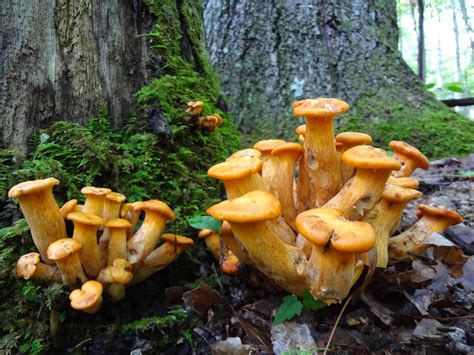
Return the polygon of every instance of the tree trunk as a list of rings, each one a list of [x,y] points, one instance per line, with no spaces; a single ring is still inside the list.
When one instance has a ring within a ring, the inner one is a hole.
[[[463,20],[466,30],[470,40],[471,53],[471,57],[470,66],[474,68],[474,29],[468,14],[465,2],[465,0],[459,0],[460,7]]]
[[[421,81],[425,83],[425,75],[426,77],[425,68],[425,50],[424,37],[425,39],[424,32],[424,0],[417,0],[418,8],[418,54],[417,58],[418,66],[418,75]]]
[[[0,34],[5,40],[0,53],[1,82],[0,103],[0,146],[13,146],[25,152],[27,139],[37,128],[44,127],[56,119],[84,122],[87,118],[98,113],[100,107],[107,106],[115,124],[119,126],[131,109],[132,95],[147,80],[145,37],[139,36],[151,26],[152,18],[141,1],[114,0],[97,3],[91,0],[68,1],[64,0],[31,0],[27,1],[6,1],[2,9],[2,23]]]
[[[459,30],[458,26],[457,13],[456,4],[454,0],[451,1],[452,11],[453,29],[455,37],[455,48],[456,68],[455,79],[454,81],[458,82],[462,82],[463,80],[461,65],[460,43],[459,38]],[[455,97],[460,97],[457,95],[455,95]]]
[[[462,125],[465,121],[436,100],[424,87],[403,60],[397,47],[398,33],[395,1],[375,0],[370,2],[361,0],[333,2],[321,0],[290,1],[205,0],[205,21],[211,59],[219,74],[224,90],[229,97],[230,109],[238,126],[243,132],[294,139],[294,129],[300,121],[291,117],[291,102],[304,98],[329,96],[342,98],[353,105],[351,113],[338,121],[339,128],[350,129],[362,129],[372,133],[377,144],[397,137],[425,147],[425,151],[432,156],[445,154],[450,146],[442,144],[435,146],[430,142],[444,139],[438,129],[430,126],[443,120],[453,120]]]

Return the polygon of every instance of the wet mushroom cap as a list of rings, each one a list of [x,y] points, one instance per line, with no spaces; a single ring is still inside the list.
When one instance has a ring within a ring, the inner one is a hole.
[[[176,219],[176,216],[173,210],[165,203],[159,200],[149,200],[144,202],[143,202],[138,206],[142,208],[140,209],[146,210],[144,211],[149,210],[157,212],[165,216],[169,219],[173,221],[177,220]]]
[[[250,158],[252,157],[244,156],[243,157],[237,158],[220,163],[213,166],[208,170],[208,176],[216,179],[223,180],[230,180],[239,179],[248,176],[252,174],[257,173],[262,169],[262,163],[260,159],[256,157]]]
[[[343,153],[342,158],[343,162],[348,165],[352,166],[356,168],[364,169],[381,170],[399,170],[401,167],[401,163],[395,159],[388,156],[386,152],[382,149],[366,145],[360,145],[349,149]]]
[[[260,151],[256,149],[248,148],[249,149],[240,150],[234,153],[226,159],[226,161],[245,156],[252,158],[259,158],[261,157],[261,153]]]
[[[116,229],[125,228],[123,229],[132,227],[131,226],[131,225],[127,220],[119,218],[117,218],[115,219],[109,220],[105,225],[105,227],[110,228],[118,228]]]
[[[50,244],[47,251],[48,258],[52,260],[62,260],[79,251],[82,247],[82,243],[76,239],[70,238],[64,238],[56,241]]]
[[[452,219],[455,225],[456,224],[460,223],[463,221],[463,217],[456,212],[454,211],[436,207],[423,204],[422,204],[418,206],[418,208],[417,217],[420,218],[426,215],[437,217],[446,218]]]
[[[104,221],[102,218],[95,215],[83,213],[81,212],[72,212],[67,215],[67,219],[71,220],[71,221],[86,225],[96,226],[98,227],[103,225]]]
[[[405,202],[420,198],[423,194],[419,191],[414,189],[401,187],[400,185],[387,184],[383,193],[382,196],[385,200],[392,202]]]
[[[390,184],[397,185],[401,187],[413,189],[418,189],[419,187],[419,182],[417,179],[410,177],[401,177],[395,178],[397,177],[390,176],[386,183]]]
[[[32,252],[25,255],[21,256],[17,263],[16,268],[16,274],[18,277],[22,277],[27,280],[33,276],[36,272],[37,266],[40,262],[40,253]]]
[[[273,156],[277,156],[290,152],[292,152],[298,156],[302,155],[304,151],[304,149],[301,145],[297,143],[290,142],[281,145],[272,150],[271,153]]]
[[[78,310],[83,310],[88,308],[94,305],[98,302],[102,295],[103,290],[103,286],[98,282],[93,280],[89,280],[82,285],[81,289],[77,289],[71,292],[69,298],[71,301],[71,307]]]
[[[408,157],[414,161],[419,168],[426,170],[429,168],[429,161],[427,157],[416,148],[403,141],[391,141],[389,144],[390,149],[395,153],[399,153],[403,155]]]
[[[356,132],[344,132],[335,136],[335,141],[344,145],[357,145],[368,144],[372,143],[372,137],[369,135],[364,133]]]
[[[293,111],[293,115],[300,117],[302,116],[307,117],[325,117],[332,116],[349,111],[349,104],[341,100],[332,98],[318,98],[316,99],[308,99],[297,101],[292,103]]]
[[[119,203],[123,202],[126,198],[126,196],[122,194],[114,192],[112,192],[106,195],[106,199],[111,201]]]
[[[241,223],[245,223],[258,222],[270,220],[277,218],[281,212],[281,206],[279,200],[272,194],[268,192],[259,190],[249,192],[246,194],[234,199],[224,201],[208,208],[206,212],[210,215],[219,220],[226,220],[230,222]]]
[[[296,134],[299,135],[303,135],[303,137],[306,133],[306,124],[305,124],[298,126],[295,130]]]
[[[59,180],[54,178],[48,178],[46,179],[27,181],[20,183],[14,186],[9,190],[8,195],[9,198],[19,197],[19,196],[31,194],[59,184]]]
[[[173,234],[165,233],[162,237],[163,240],[170,243],[185,246],[190,246],[194,245],[194,241],[190,238],[189,238],[182,236]]]
[[[254,144],[253,148],[263,153],[266,152],[270,152],[278,146],[286,143],[286,141],[278,139],[269,139],[267,140],[261,140]]]
[[[91,186],[87,186],[83,188],[82,187],[81,192],[82,194],[87,195],[92,194],[90,195],[103,196],[109,194],[113,191],[112,190],[108,188],[96,187]]]
[[[336,209],[328,208],[316,208],[300,213],[297,217],[295,223],[298,231],[305,238],[312,243],[318,245],[324,245],[328,242],[335,225],[340,220],[344,218],[342,212]]]
[[[348,222],[337,225],[331,236],[331,244],[337,251],[348,253],[363,253],[369,251],[375,244],[375,234],[372,227],[369,223],[356,221],[348,221]]]

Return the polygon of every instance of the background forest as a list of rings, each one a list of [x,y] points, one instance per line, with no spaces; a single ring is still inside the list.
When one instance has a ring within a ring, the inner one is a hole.
[[[474,106],[450,108],[439,100],[474,97],[474,4],[464,0],[427,1],[347,0],[258,1],[240,0],[141,0],[109,2],[54,0],[54,6],[37,1],[9,1],[2,5],[0,33],[3,40],[0,66],[0,352],[41,354],[67,351],[71,353],[128,353],[136,348],[145,353],[188,353],[207,349],[204,335],[195,333],[204,320],[185,311],[180,295],[204,283],[229,298],[245,281],[224,276],[187,221],[221,199],[225,192],[220,183],[207,177],[207,169],[240,148],[245,148],[262,138],[282,138],[296,142],[294,128],[304,121],[291,115],[291,101],[312,97],[338,97],[348,102],[352,109],[336,121],[336,131],[355,130],[372,134],[375,145],[386,149],[388,142],[397,138],[415,145],[431,159],[468,156],[474,152]],[[85,185],[106,186],[127,196],[128,202],[157,198],[166,202],[177,213],[177,221],[168,230],[195,238],[196,246],[182,254],[174,264],[139,285],[128,288],[125,299],[116,304],[107,299],[101,312],[91,316],[69,309],[67,286],[38,284],[15,277],[16,259],[35,248],[17,202],[7,198],[8,189],[21,181],[50,177],[57,177],[62,183],[53,191],[59,205],[80,196],[79,190]],[[197,100],[204,102],[203,115],[220,114],[224,123],[213,133],[198,125],[186,115],[187,102]],[[265,290],[252,290],[249,296],[281,301],[281,297]],[[259,279],[253,279],[253,286],[265,283]]]

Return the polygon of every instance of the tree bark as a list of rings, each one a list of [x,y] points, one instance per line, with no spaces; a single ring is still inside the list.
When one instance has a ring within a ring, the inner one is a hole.
[[[30,0],[26,1],[7,1],[2,8],[2,23],[0,34],[5,39],[0,54],[1,81],[0,102],[0,146],[13,146],[25,152],[28,137],[37,129],[46,126],[56,119],[84,122],[91,116],[97,114],[100,107],[107,106],[114,122],[118,127],[130,111],[134,92],[145,83],[148,76],[146,65],[146,38],[140,35],[145,32],[152,23],[152,18],[141,1],[114,0],[97,3],[91,0]]]
[[[458,82],[462,82],[463,78],[461,66],[461,59],[460,48],[459,33],[456,4],[454,0],[451,1],[452,11],[453,28],[455,39],[455,48],[456,66],[456,70],[455,81]],[[455,95],[455,97],[460,97],[457,95]]]
[[[425,75],[426,77],[425,68],[425,49],[424,38],[425,40],[424,31],[424,0],[417,0],[418,8],[418,25],[419,29],[418,30],[418,56],[417,60],[418,64],[418,75],[421,81],[425,83]]]

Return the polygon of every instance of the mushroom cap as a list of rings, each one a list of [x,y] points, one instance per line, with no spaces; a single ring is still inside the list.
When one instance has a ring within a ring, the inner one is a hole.
[[[342,159],[345,164],[361,169],[382,170],[399,170],[401,166],[400,162],[395,159],[388,156],[385,150],[366,145],[358,145],[347,150],[342,154]]]
[[[17,261],[16,270],[16,275],[23,278],[27,280],[33,276],[36,272],[37,266],[40,262],[40,254],[35,252],[31,252],[20,257],[21,258]]]
[[[162,240],[163,238],[165,242],[168,242],[174,244],[185,246],[190,246],[194,245],[194,241],[190,238],[185,237],[180,235],[166,233],[162,235]]]
[[[216,113],[211,116],[214,116],[216,119],[216,127],[220,126],[222,123],[222,117],[217,113]]]
[[[69,296],[71,303],[71,307],[77,310],[84,310],[95,305],[98,302],[100,302],[103,290],[103,286],[98,282],[93,280],[89,280],[82,285],[81,289],[77,289],[73,290]]]
[[[328,117],[337,115],[348,111],[350,106],[342,100],[333,98],[317,98],[315,99],[308,99],[297,101],[292,103],[293,111],[293,115],[298,117],[302,116],[309,117]]]
[[[61,215],[64,217],[62,218],[66,218],[68,214],[74,211],[77,205],[77,199],[71,199],[63,205],[60,209]]]
[[[463,221],[463,217],[461,215],[454,211],[437,207],[426,205],[421,203],[418,207],[417,217],[420,218],[424,216],[431,216],[452,219],[453,221],[453,225],[456,224],[460,223]]]
[[[146,211],[148,210],[156,212],[161,214],[165,216],[169,219],[173,221],[177,220],[176,219],[176,216],[174,212],[167,204],[162,201],[158,200],[147,200],[149,201],[144,201],[139,207],[144,210]]]
[[[104,196],[111,193],[112,191],[111,189],[107,188],[100,187],[86,186],[81,189],[81,193],[85,195],[89,195]]]
[[[271,153],[274,156],[280,156],[285,154],[289,154],[294,155],[296,159],[303,154],[304,150],[304,149],[301,145],[297,143],[290,142],[281,145],[272,150]]]
[[[375,234],[370,224],[363,222],[355,222],[346,220],[341,211],[336,209],[324,208],[318,208],[302,212],[296,219],[296,226],[299,232],[310,242],[317,245],[325,245],[330,241],[331,245],[334,249],[344,253],[362,253],[371,249],[375,243]]]
[[[78,212],[72,212],[67,215],[67,219],[71,220],[71,221],[86,225],[94,226],[98,227],[103,225],[104,223],[104,219],[95,215]]]
[[[368,144],[372,143],[372,137],[369,135],[364,133],[356,132],[344,132],[335,136],[335,141],[344,145],[348,145],[350,146],[357,145]]]
[[[208,176],[216,179],[225,181],[228,180],[233,180],[242,178],[258,172],[262,169],[262,163],[260,159],[256,157],[252,158],[247,156],[243,156],[243,157],[231,159],[213,166],[208,170]]]
[[[201,230],[200,231],[198,235],[199,238],[205,238],[209,236],[213,233],[215,232],[209,229],[203,229]]]
[[[227,221],[223,221],[223,223],[221,227],[221,235],[233,235],[233,232],[230,225]]]
[[[285,140],[275,139],[268,139],[266,140],[261,140],[254,144],[253,148],[263,153],[267,152],[271,152],[274,149],[280,145],[284,144],[287,142]]]
[[[208,208],[206,212],[218,220],[226,220],[231,222],[242,223],[260,222],[275,219],[281,214],[281,206],[279,200],[271,193],[265,191],[255,190],[247,193],[237,198],[231,200],[227,200]]]
[[[124,285],[130,283],[133,279],[132,265],[126,260],[121,258],[118,258],[113,261],[112,265],[107,266],[106,268],[102,269],[96,280],[104,284],[112,283],[116,283]]]
[[[416,199],[420,198],[423,194],[419,191],[414,189],[409,188],[405,188],[401,186],[392,184],[386,184],[385,189],[383,192],[382,197],[384,199],[391,202],[407,202]]]
[[[109,220],[105,225],[106,228],[125,229],[127,229],[131,227],[131,226],[130,222],[124,219],[120,218],[116,218],[116,219]]]
[[[227,161],[236,158],[241,158],[239,157],[246,156],[252,158],[259,158],[261,157],[261,153],[259,150],[251,148],[246,149],[240,150],[234,153],[225,160]]]
[[[39,191],[44,190],[53,186],[59,184],[59,180],[54,178],[48,178],[44,179],[27,181],[20,183],[14,186],[9,190],[8,195],[9,198],[19,197],[20,196],[35,193]]]
[[[106,195],[106,199],[111,201],[119,203],[123,202],[126,198],[126,196],[122,194],[116,192],[112,192]]]
[[[428,169],[430,164],[428,158],[416,148],[403,141],[390,141],[389,144],[390,149],[394,152],[408,157],[415,162],[418,167],[424,170]]]
[[[406,188],[414,189],[418,189],[419,185],[419,181],[417,179],[410,177],[401,177],[395,178],[397,177],[390,176],[386,183],[396,185]]]
[[[295,129],[296,134],[298,135],[302,135],[304,136],[306,132],[306,124],[303,124],[299,126]]]
[[[63,238],[58,240],[57,240],[49,245],[47,251],[47,255],[49,259],[54,260],[62,260],[68,257],[72,254],[78,252],[82,247],[82,243],[76,239],[70,238]]]

